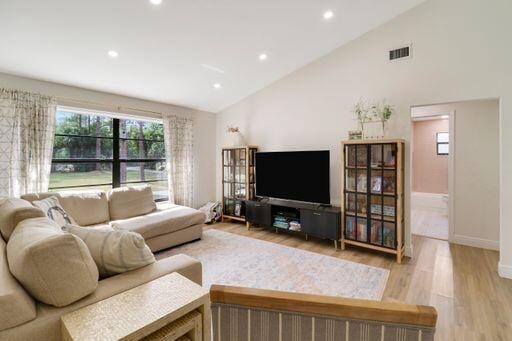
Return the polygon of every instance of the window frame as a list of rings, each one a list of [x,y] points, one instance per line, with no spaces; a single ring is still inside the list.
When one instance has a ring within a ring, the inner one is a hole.
[[[82,138],[103,139],[112,140],[112,158],[52,158],[52,165],[57,164],[69,164],[92,163],[108,163],[112,165],[112,179],[110,183],[104,183],[75,186],[74,185],[66,186],[49,187],[49,191],[54,190],[63,190],[73,188],[82,188],[104,186],[110,186],[113,188],[119,188],[124,186],[122,185],[153,183],[157,182],[168,181],[168,179],[160,180],[162,179],[131,181],[121,182],[121,164],[133,162],[139,163],[148,162],[166,162],[166,158],[120,158],[120,143],[122,140],[129,141],[139,141],[165,143],[163,140],[132,138],[124,138],[120,137],[120,122],[125,118],[118,118],[109,116],[112,120],[112,137],[95,136],[71,134],[54,134],[54,138],[57,136]],[[95,112],[86,113],[69,111],[78,115],[95,115]],[[167,201],[170,197],[154,199],[156,202]],[[147,122],[143,119],[131,118],[126,120],[142,121]]]
[[[447,132],[440,132],[436,133],[436,149],[437,155],[441,155],[441,156],[445,155],[449,155],[449,133]],[[439,135],[441,134],[447,134],[448,136],[448,142],[439,142]],[[440,152],[438,148],[442,145],[447,145],[448,147],[448,152],[444,153]]]

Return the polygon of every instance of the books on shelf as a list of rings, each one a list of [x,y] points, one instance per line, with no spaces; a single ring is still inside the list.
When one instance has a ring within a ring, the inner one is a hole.
[[[357,224],[357,239],[361,241],[367,241],[367,226],[366,221],[360,220],[359,220]]]
[[[367,149],[365,148],[358,147],[357,150],[356,155],[357,153],[357,166],[360,167],[365,167],[367,164]]]
[[[384,224],[383,233],[383,244],[384,246],[394,248],[395,246],[395,228],[393,224],[391,223],[386,223]]]
[[[355,239],[355,218],[349,217],[348,216],[346,220],[345,233],[345,237],[351,239]]]
[[[382,245],[382,223],[379,221],[373,221],[371,222],[370,241],[371,243],[380,245],[381,243]]]
[[[355,194],[347,194],[346,203],[346,210],[349,212],[355,212],[356,210],[356,205]]]
[[[367,176],[366,172],[365,172],[358,175],[357,187],[357,191],[360,192],[366,192],[367,190]]]
[[[287,229],[295,231],[301,231],[301,227],[300,222],[299,220],[295,218],[290,216],[286,216],[285,214],[279,214],[275,216],[274,217],[273,222],[273,226],[278,228]]]
[[[393,206],[384,206],[383,213],[384,215],[389,216],[395,216],[395,207]]]
[[[356,187],[355,180],[355,173],[349,172],[348,173],[346,177],[346,186],[347,190],[349,190],[354,191]]]
[[[371,207],[371,213],[374,214],[379,215],[383,214],[387,216],[395,216],[395,207],[393,206],[384,205],[382,209],[382,205],[378,204],[371,204],[370,209]]]
[[[293,231],[302,231],[300,222],[292,220],[292,221],[289,222],[289,229]]]
[[[357,211],[358,215],[359,213],[365,215],[367,211],[367,197],[363,195],[358,195],[357,198]]]
[[[382,188],[382,177],[380,176],[372,176],[371,184],[371,188],[372,192],[379,193],[381,192]]]
[[[382,213],[382,205],[378,204],[371,204],[371,213],[374,214],[381,215]]]
[[[396,163],[396,153],[395,149],[391,147],[388,147],[384,149],[384,166],[389,167],[394,167]]]
[[[392,175],[385,175],[383,179],[383,185],[382,183],[383,192],[392,193],[396,192],[395,191],[395,185],[396,183],[394,174]]]

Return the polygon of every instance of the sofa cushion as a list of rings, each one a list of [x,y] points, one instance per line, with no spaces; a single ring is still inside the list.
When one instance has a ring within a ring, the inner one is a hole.
[[[205,217],[204,213],[198,210],[183,206],[175,205],[168,205],[168,208],[164,209],[160,209],[154,212],[144,215],[122,220],[111,221],[111,226],[116,229],[126,230],[136,232],[140,234],[146,239],[169,233],[183,229],[193,225],[204,223]]]
[[[33,297],[44,303],[58,307],[67,305],[78,300],[94,291],[98,284],[98,270],[84,242],[79,238],[71,234],[63,232],[57,224],[46,218],[34,218],[25,220],[18,224],[7,244],[7,256],[10,270],[13,275]]]
[[[113,189],[109,193],[109,201],[110,219],[115,220],[124,219],[149,213],[155,210],[156,208],[151,187],[147,186],[137,186],[135,187],[125,187]]]
[[[10,272],[6,254],[6,245],[2,238],[0,238],[0,330],[2,330],[22,324],[35,318],[36,316],[36,305],[34,301],[30,296],[15,279]]]
[[[85,228],[74,225],[67,225],[64,230],[77,236],[83,240],[87,246],[98,268],[101,279],[117,274],[133,270],[155,262],[154,256],[150,249],[146,244],[143,237],[140,234],[128,231],[101,228],[97,229]]]
[[[44,216],[44,214],[38,209],[34,207],[27,201],[22,199],[14,198],[9,198],[5,199],[0,199],[0,231],[4,239],[8,241],[13,231],[16,226],[21,220],[31,218]]]
[[[66,191],[55,193],[50,192],[35,194],[26,194],[21,197],[32,202],[38,200],[42,200],[52,196],[57,196],[61,205],[64,209],[76,222],[79,226],[87,226],[107,222],[110,220],[108,200],[105,192],[97,190],[88,190],[84,191]]]
[[[61,205],[58,198],[56,196],[52,196],[42,200],[37,200],[32,202],[33,205],[45,212],[49,219],[56,223],[61,227],[63,227],[68,224],[77,224],[74,220],[68,213]]]
[[[70,215],[74,218],[78,225],[85,226],[102,223],[106,222],[110,220],[108,200],[105,192],[101,191],[84,191],[80,192],[61,192],[59,199],[62,205]]]

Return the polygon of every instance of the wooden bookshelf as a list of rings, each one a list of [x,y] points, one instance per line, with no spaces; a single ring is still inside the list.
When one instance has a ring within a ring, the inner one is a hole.
[[[222,149],[222,191],[223,219],[229,219],[242,222],[246,222],[245,215],[245,201],[254,199],[255,193],[255,155],[258,149],[256,146],[245,146],[232,148],[228,147]]]
[[[354,140],[342,142],[342,183],[341,187],[342,199],[342,234],[341,246],[344,250],[347,244],[380,251],[396,255],[397,262],[401,263],[404,251],[404,140],[396,139],[385,139],[381,140]]]

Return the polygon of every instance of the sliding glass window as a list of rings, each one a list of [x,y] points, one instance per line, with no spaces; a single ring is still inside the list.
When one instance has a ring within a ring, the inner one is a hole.
[[[156,200],[168,200],[168,188],[165,153],[163,125],[159,123],[145,121],[120,119],[119,153],[120,165],[120,185],[122,186],[146,183],[151,185]]]
[[[163,125],[157,122],[151,122],[140,120],[130,120],[114,118],[97,114],[85,114],[66,110],[59,108],[56,115],[56,126],[50,184],[50,191],[82,189],[96,189],[107,190],[117,187],[148,183],[153,189],[155,200],[159,201],[168,199],[167,177],[163,131]]]

